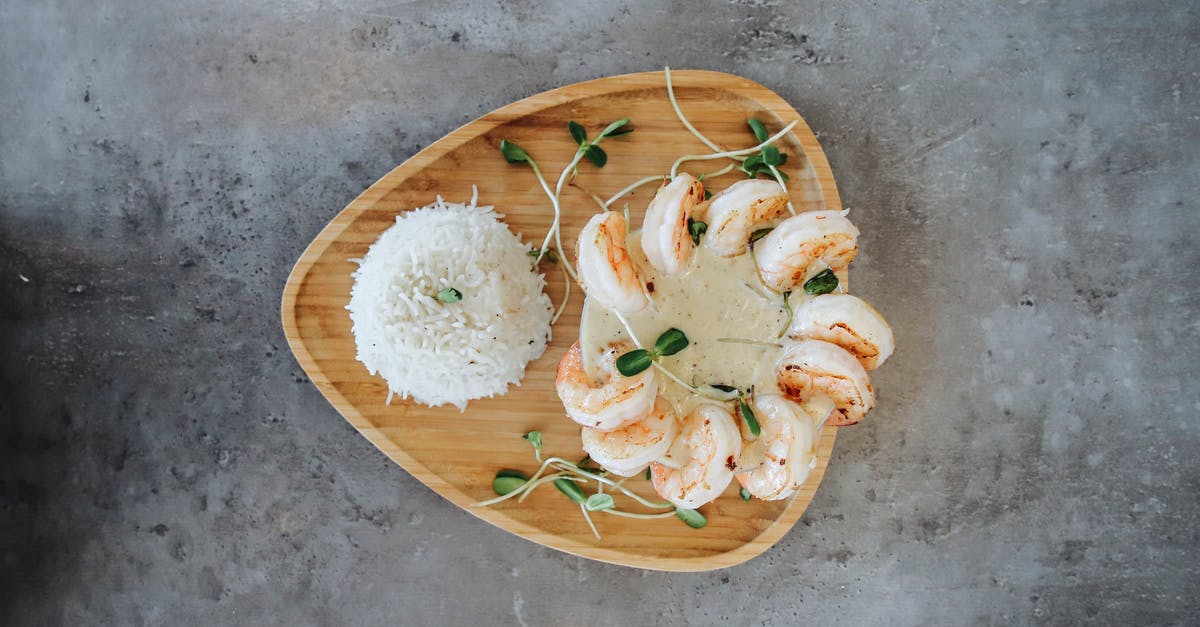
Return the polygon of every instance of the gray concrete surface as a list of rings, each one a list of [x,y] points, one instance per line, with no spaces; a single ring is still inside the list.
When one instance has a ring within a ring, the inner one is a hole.
[[[1197,623],[1200,363],[1200,25],[1196,5],[1183,2],[698,2],[598,3],[304,2],[9,2],[0,2],[0,460],[0,614],[11,624],[824,624]],[[843,432],[828,476],[801,523],[766,555],[733,569],[700,574],[656,574],[589,562],[518,540],[455,509],[386,460],[333,411],[299,371],[282,338],[277,311],[282,281],[307,242],[350,199],[391,167],[463,122],[515,99],[579,80],[667,65],[742,73],[779,91],[818,130],[845,197],[864,233],[855,283],[894,323],[901,350],[876,378],[882,405],[867,423]]]

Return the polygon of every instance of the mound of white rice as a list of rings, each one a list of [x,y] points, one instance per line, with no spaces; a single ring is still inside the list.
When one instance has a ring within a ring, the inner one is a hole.
[[[476,196],[467,204],[444,202],[440,195],[434,204],[404,213],[382,234],[359,263],[349,305],[358,358],[372,374],[381,374],[389,386],[388,403],[394,394],[428,405],[454,404],[462,411],[468,400],[500,394],[522,379],[527,363],[543,354],[550,335],[551,303],[544,291],[544,277],[531,271],[530,246],[519,241],[490,206],[475,206]],[[442,303],[435,294],[450,286],[462,293],[461,302]]]

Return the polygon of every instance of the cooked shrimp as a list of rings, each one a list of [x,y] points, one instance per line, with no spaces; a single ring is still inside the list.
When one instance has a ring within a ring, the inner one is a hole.
[[[593,216],[580,233],[577,248],[577,264],[580,281],[587,295],[605,306],[623,313],[633,313],[643,309],[649,304],[638,271],[626,247],[627,228],[625,216],[618,212],[605,212]]]
[[[629,425],[610,431],[601,431],[584,426],[581,434],[584,451],[605,469],[622,476],[633,476],[666,452],[678,434],[678,426],[673,406],[664,397],[658,397],[649,415]]]
[[[745,252],[752,229],[778,218],[787,212],[788,195],[776,181],[749,179],[737,182],[714,196],[697,209],[697,214],[707,225],[702,244],[725,257],[737,256]]]
[[[732,480],[741,447],[741,437],[732,414],[725,406],[712,403],[705,403],[696,407],[684,420],[679,436],[690,451],[687,461],[677,470],[656,462],[651,464],[652,484],[659,495],[679,507],[694,509],[715,499],[723,492]]]
[[[737,473],[734,478],[754,496],[764,500],[779,500],[791,496],[807,479],[815,458],[816,429],[813,419],[805,409],[779,395],[757,395],[754,402],[757,418],[761,427],[759,439],[742,447],[762,448],[762,463],[758,467]]]
[[[829,416],[828,423],[837,426],[857,424],[874,405],[875,398],[869,377],[860,363],[848,352],[835,344],[815,339],[809,339],[786,344],[776,367],[778,385],[783,393],[792,399],[803,402],[821,394],[828,396],[836,406]]]
[[[836,271],[846,267],[854,258],[857,252],[857,238],[860,231],[839,211],[814,211],[798,214],[786,219],[755,245],[755,253],[759,271],[764,283],[771,289],[781,292],[791,290],[827,267]]]
[[[693,245],[688,223],[697,204],[704,200],[704,189],[702,183],[689,174],[683,173],[676,176],[660,188],[646,210],[641,238],[643,251],[651,265],[665,275],[674,275],[684,271],[691,257]]]
[[[870,305],[858,297],[846,294],[828,294],[816,297],[796,308],[787,335],[794,339],[807,338],[822,340],[836,344],[853,354],[866,370],[873,370],[883,363],[894,351],[894,339],[892,331],[885,319]]]
[[[589,376],[583,368],[580,345],[577,341],[559,362],[556,377],[556,390],[570,418],[581,425],[603,431],[613,430],[643,418],[652,410],[657,394],[653,368],[632,377],[625,377],[616,370],[615,363],[617,357],[633,346],[620,343],[609,346],[604,352],[599,363],[602,379],[598,381]]]

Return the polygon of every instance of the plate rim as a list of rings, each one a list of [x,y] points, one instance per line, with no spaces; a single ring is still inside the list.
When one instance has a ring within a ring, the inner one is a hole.
[[[423,484],[459,508],[507,532],[546,547],[577,556],[626,567],[673,572],[698,572],[733,566],[752,559],[776,544],[797,522],[811,501],[793,497],[781,513],[754,537],[734,549],[710,555],[686,557],[646,557],[581,542],[540,529],[489,507],[471,507],[474,498],[440,477],[385,436],[333,385],[305,344],[298,322],[297,301],[302,285],[319,258],[358,217],[411,176],[466,143],[506,123],[554,107],[585,98],[644,89],[665,88],[665,72],[660,70],[602,77],[539,92],[503,106],[462,125],[421,150],[387,172],[337,213],[305,248],[287,276],[281,299],[281,320],[288,346],[308,378],[340,415],[379,450]],[[670,70],[674,88],[713,88],[714,80],[723,84],[718,88],[752,100],[783,119],[799,121],[791,132],[812,166],[826,209],[842,209],[841,201],[832,171],[820,143],[802,116],[778,94],[759,83],[736,74],[707,70]],[[826,440],[831,457],[838,428],[826,425],[819,436],[823,447]],[[814,495],[823,479],[828,460],[813,470]],[[409,405],[398,405],[402,418]]]

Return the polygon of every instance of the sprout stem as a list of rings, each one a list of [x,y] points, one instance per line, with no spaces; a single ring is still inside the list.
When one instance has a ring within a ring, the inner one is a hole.
[[[752,154],[759,151],[764,147],[778,140],[787,134],[798,124],[799,120],[795,120],[786,126],[780,131],[763,142],[753,147],[739,150],[720,152],[704,155],[685,155],[678,158],[673,164],[671,170],[671,176],[673,177],[677,174],[678,168],[681,164],[687,161],[708,160],[737,157],[738,156]]]

